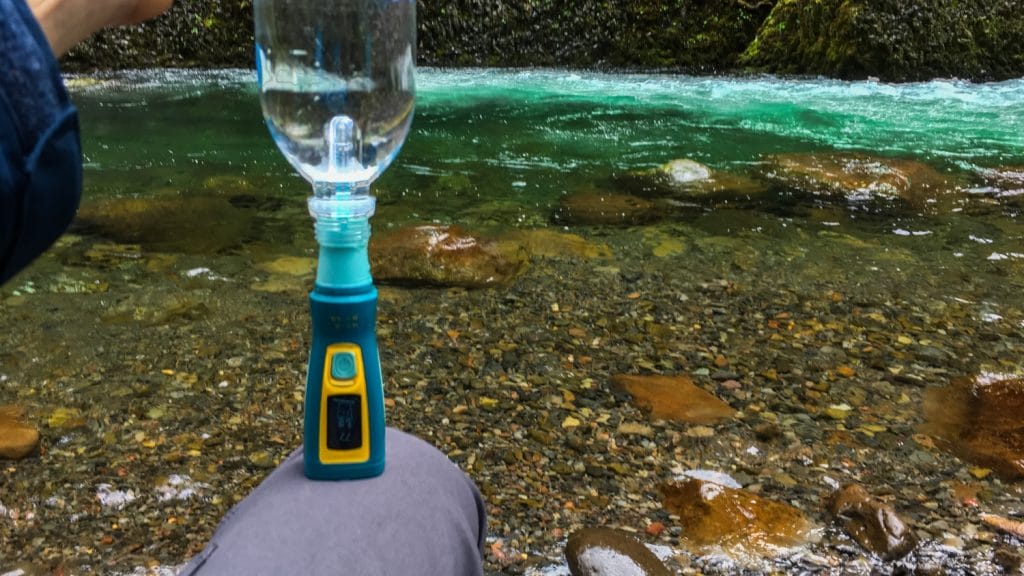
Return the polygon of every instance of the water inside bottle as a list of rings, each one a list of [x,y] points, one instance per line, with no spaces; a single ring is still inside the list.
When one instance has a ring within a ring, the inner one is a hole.
[[[414,3],[407,0],[302,0],[257,0],[256,5],[257,66],[263,112],[272,137],[287,159],[321,194],[324,182],[335,183],[339,192],[366,188],[396,157],[408,133],[414,111],[415,17]]]

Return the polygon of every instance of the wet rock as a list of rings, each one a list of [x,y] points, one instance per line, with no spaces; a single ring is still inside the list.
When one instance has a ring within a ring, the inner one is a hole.
[[[645,224],[656,221],[663,215],[663,211],[654,202],[633,195],[593,191],[584,191],[565,196],[560,200],[558,209],[554,216],[555,220],[563,224],[588,226],[597,225],[634,225]]]
[[[656,418],[694,424],[711,424],[724,421],[733,417],[736,411],[725,402],[696,385],[686,376],[645,376],[619,375],[612,378],[615,385],[631,394],[635,404],[650,411],[651,415]]]
[[[144,292],[130,294],[127,298],[119,302],[102,315],[103,322],[113,324],[122,324],[136,322],[147,325],[163,325],[174,322],[189,322],[205,318],[210,311],[205,302],[205,294],[197,291],[174,293]]]
[[[844,200],[849,203],[891,202],[898,201],[914,207],[921,207],[957,188],[953,178],[942,174],[930,166],[913,160],[881,157],[858,153],[828,153],[820,154],[797,153],[768,156],[765,176],[799,192],[829,199]]]
[[[852,484],[846,486],[837,492],[830,503],[830,510],[837,521],[841,523],[848,534],[867,550],[889,560],[903,557],[913,549],[917,541],[910,524],[894,511],[892,507],[873,497],[861,486]]]
[[[1010,519],[994,514],[985,513],[980,515],[982,522],[987,525],[997,529],[1002,532],[1024,539],[1024,522]]]
[[[407,227],[386,235],[372,237],[369,248],[374,278],[378,281],[403,284],[453,286],[477,288],[507,284],[525,269],[527,262],[526,250],[516,244],[485,239],[455,226],[423,225]]]
[[[521,245],[531,257],[552,258],[571,258],[583,260],[589,260],[601,258],[609,258],[613,255],[608,245],[592,242],[576,234],[558,232],[554,230],[542,228],[512,232],[505,237],[510,241]]]
[[[219,196],[164,196],[141,198],[118,198],[84,205],[76,218],[77,225],[96,232],[120,244],[137,244],[148,250],[200,254],[215,253],[237,245],[243,240],[250,227],[249,212],[233,207],[227,199]]]
[[[988,194],[1000,199],[1024,199],[1024,165],[1023,166],[1009,167],[988,168],[980,170],[979,174],[982,184],[969,190],[973,193]]]
[[[1019,416],[1024,410],[1024,378],[989,381],[981,379],[962,378],[953,381],[947,387],[926,389],[924,396],[924,410],[927,421],[919,431],[934,437],[940,446],[971,462],[990,468],[1005,480],[1018,480],[1024,477],[1024,423]]]
[[[703,554],[724,551],[737,558],[774,557],[784,550],[809,542],[815,534],[811,523],[796,509],[788,505],[763,498],[747,490],[729,488],[715,483],[694,479],[688,479],[661,485],[664,509],[679,516],[683,541],[694,553]]]
[[[680,159],[671,161],[657,169],[655,173],[662,175],[671,186],[684,186],[710,179],[712,174],[710,168],[694,161],[687,159]]]
[[[569,565],[570,573],[574,576],[670,576],[671,572],[651,551],[632,535],[623,531],[606,528],[583,528],[570,535],[565,550],[565,555]]]
[[[20,460],[29,456],[37,451],[40,440],[39,432],[33,427],[23,421],[24,410],[16,406],[0,406],[0,459]]]
[[[646,198],[671,198],[676,200],[701,202],[738,200],[758,195],[767,189],[764,182],[750,177],[713,169],[690,159],[676,159],[652,170],[634,171],[618,177],[614,181],[627,192]]]
[[[91,264],[103,268],[116,268],[122,266],[126,263],[140,260],[142,256],[141,247],[137,244],[121,244],[105,242],[96,242],[89,247],[84,254],[85,259]]]

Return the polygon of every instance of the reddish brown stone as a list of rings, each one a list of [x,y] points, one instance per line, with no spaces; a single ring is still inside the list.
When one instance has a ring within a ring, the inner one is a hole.
[[[686,376],[643,376],[619,375],[613,377],[613,382],[633,396],[634,403],[650,412],[652,417],[694,424],[711,424],[730,419],[735,415],[736,410],[712,394],[697,386]]]
[[[666,484],[661,487],[664,508],[679,517],[683,540],[694,553],[703,554],[719,549],[727,551],[735,556],[775,556],[779,551],[806,543],[813,537],[813,526],[798,510],[788,505],[763,498],[744,490],[728,488],[714,483],[693,479]]]

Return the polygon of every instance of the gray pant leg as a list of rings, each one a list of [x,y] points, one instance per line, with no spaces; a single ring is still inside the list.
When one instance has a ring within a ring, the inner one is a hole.
[[[247,497],[226,515],[206,548],[185,567],[180,576],[334,576],[483,576],[481,550],[487,526],[482,499],[469,478],[440,451],[418,438],[389,428],[386,434],[386,468],[382,475],[371,479],[337,482],[308,480],[303,473],[301,446]]]

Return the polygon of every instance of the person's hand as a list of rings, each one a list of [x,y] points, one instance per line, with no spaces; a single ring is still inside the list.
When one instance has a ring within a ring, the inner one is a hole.
[[[133,24],[155,17],[168,9],[174,0],[28,0],[31,9],[44,32],[55,55],[60,56],[97,31],[105,27]]]

